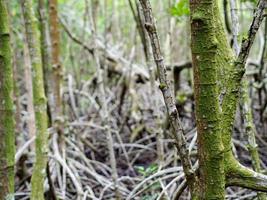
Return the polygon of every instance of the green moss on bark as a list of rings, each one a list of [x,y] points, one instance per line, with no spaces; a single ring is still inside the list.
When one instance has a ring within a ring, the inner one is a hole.
[[[0,164],[1,162],[0,171],[0,199],[4,199],[9,196],[13,196],[14,190],[14,158],[15,154],[14,127],[14,121],[13,102],[12,98],[13,90],[13,82],[11,60],[10,37],[9,31],[8,16],[6,7],[4,1],[0,0],[0,112],[1,110],[0,119]]]
[[[35,143],[36,157],[33,173],[31,181],[31,200],[44,200],[44,180],[46,176],[47,152],[48,152],[47,139],[48,141],[47,122],[47,103],[45,95],[43,79],[42,60],[41,53],[40,40],[39,36],[37,20],[34,13],[33,9],[32,0],[21,0],[21,4],[25,23],[25,25],[27,44],[29,49],[32,67],[33,94],[33,98],[36,122],[36,139]]]
[[[219,92],[221,88],[220,82],[218,82],[219,73],[221,72],[220,68],[224,66],[226,58],[220,54],[226,50],[228,51],[224,44],[226,41],[223,30],[222,30],[217,1],[209,0],[199,0],[197,1],[192,1],[190,6],[191,10],[192,45],[192,52],[194,71],[194,85],[196,105],[196,112],[198,136],[198,153],[200,168],[200,180],[201,184],[200,191],[200,195],[199,199],[224,199],[225,182],[224,169],[224,151],[220,127],[220,115]],[[217,34],[220,29],[222,31],[222,35]]]

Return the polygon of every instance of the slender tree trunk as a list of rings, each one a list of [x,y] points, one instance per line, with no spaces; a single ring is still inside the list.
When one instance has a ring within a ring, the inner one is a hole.
[[[248,139],[248,149],[251,156],[252,164],[253,167],[256,172],[261,172],[260,159],[258,150],[258,146],[256,142],[256,138],[255,136],[257,132],[254,124],[253,119],[251,105],[251,100],[249,94],[249,83],[246,76],[245,78],[244,76],[242,85],[243,87],[241,93],[242,91],[242,104],[243,106],[242,113],[244,117],[245,131],[247,135]],[[258,200],[266,200],[266,194],[259,192],[257,194]]]
[[[45,4],[46,0],[38,0],[38,4],[39,20],[41,36],[41,47],[42,61],[44,77],[45,91],[46,95],[48,99],[48,109],[49,123],[50,125],[55,117],[56,116],[54,116],[56,112],[55,111],[54,99],[52,89],[53,89],[51,85],[53,78],[52,80],[51,53],[51,47],[49,33],[47,12]]]
[[[55,117],[52,121],[53,125],[56,129],[58,133],[60,151],[62,154],[63,158],[65,158],[65,151],[64,153],[65,145],[64,139],[63,112],[62,106],[61,91],[61,86],[63,74],[63,71],[62,66],[60,62],[60,41],[59,22],[57,9],[58,5],[57,0],[50,0],[49,2],[50,24],[50,34],[52,51],[51,52],[52,54],[51,59],[52,57],[53,79],[53,92],[55,100],[55,105],[54,103],[55,108],[53,109],[55,112]]]
[[[13,78],[13,98],[15,106],[15,135],[20,133],[22,132],[21,113],[20,97],[19,78],[19,71],[17,59],[18,50],[16,50],[15,39],[15,37],[11,30],[10,32],[10,38],[11,48],[12,60]],[[6,2],[7,12],[8,12],[9,24],[12,24],[12,17],[14,17],[13,12],[12,14],[11,9],[12,9],[10,3],[11,2],[5,1]]]
[[[12,97],[13,93],[13,83],[12,70],[11,59],[10,36],[8,20],[8,15],[6,7],[4,0],[0,0],[0,42],[1,46],[0,53],[0,112],[1,110],[0,119],[0,164],[0,199],[14,199],[14,168],[15,146],[14,124],[13,101]]]
[[[56,118],[62,115],[62,107],[61,92],[62,72],[62,66],[60,63],[60,38],[59,25],[57,7],[58,5],[57,0],[49,0],[49,7],[50,33],[51,45],[52,55],[51,53],[52,62],[53,84],[53,92],[55,100],[55,108]]]
[[[55,114],[55,118],[51,120],[53,125],[56,129],[58,134],[58,140],[60,153],[62,154],[63,159],[65,159],[66,155],[65,150],[64,127],[63,111],[62,107],[61,90],[62,79],[63,75],[63,71],[62,66],[60,62],[60,36],[59,25],[58,12],[57,10],[58,4],[57,0],[49,0],[50,30],[51,46],[52,50],[51,52],[52,54],[51,59],[52,57],[53,87],[53,92],[55,100],[54,108]],[[62,169],[63,177],[64,181],[63,181],[65,184],[66,174],[65,169]],[[66,185],[63,186],[63,187],[65,191]]]
[[[33,6],[31,0],[20,0],[25,24],[27,44],[29,49],[31,61],[32,69],[33,91],[34,104],[36,125],[36,140],[35,144],[36,154],[36,161],[35,159],[33,174],[31,180],[31,200],[44,200],[44,181],[46,174],[47,154],[48,150],[47,143],[48,138],[47,125],[47,109],[45,93],[44,88],[43,78],[42,63],[40,43],[37,20],[33,11]]]

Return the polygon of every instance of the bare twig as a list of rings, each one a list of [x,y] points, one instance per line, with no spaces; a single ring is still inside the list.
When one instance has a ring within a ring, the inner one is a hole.
[[[181,195],[186,188],[187,186],[186,180],[183,180],[183,181],[179,186],[175,192],[173,198],[173,200],[179,200]]]
[[[243,69],[245,65],[251,48],[255,38],[257,32],[264,18],[264,13],[266,5],[266,0],[259,0],[257,7],[254,14],[254,17],[249,30],[248,32],[248,36],[242,40],[241,49],[236,62],[238,68],[240,67]]]

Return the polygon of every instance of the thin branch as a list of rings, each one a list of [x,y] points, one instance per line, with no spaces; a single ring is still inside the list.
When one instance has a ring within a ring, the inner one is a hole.
[[[147,48],[145,33],[143,28],[142,23],[140,16],[140,14],[138,8],[137,2],[136,0],[136,5],[137,11],[135,11],[134,6],[132,2],[132,0],[128,0],[129,5],[134,19],[136,24],[139,35],[142,42],[143,48],[146,58],[147,60],[148,58],[147,52],[148,50],[148,46]]]
[[[169,117],[170,122],[172,126],[172,133],[175,140],[176,146],[178,150],[184,171],[191,193],[193,193],[196,188],[193,187],[196,183],[195,179],[196,179],[189,155],[188,150],[186,147],[186,141],[184,136],[184,132],[175,103],[173,96],[170,89],[169,83],[166,76],[166,69],[160,46],[160,44],[155,22],[152,14],[152,9],[149,0],[139,0],[143,9],[143,13],[145,18],[145,26],[150,38],[150,40],[153,52],[154,60],[156,64],[158,70],[160,83],[160,88],[163,94]]]
[[[167,169],[161,170],[146,178],[132,189],[131,193],[127,196],[126,200],[128,200],[133,199],[133,198],[137,191],[139,191],[140,188],[145,184],[151,180],[158,177],[159,176],[163,176],[161,175],[167,176],[167,174],[172,173],[172,174],[174,173],[178,173],[183,169],[180,167],[171,167],[173,168],[169,168]]]
[[[62,27],[69,37],[76,43],[81,46],[85,49],[91,54],[93,55],[93,48],[92,48],[85,44],[75,36],[71,32],[60,18],[60,23]]]
[[[28,147],[35,141],[36,137],[34,136],[31,138],[26,142],[24,144],[21,148],[18,149],[15,155],[15,163],[18,163],[19,160]]]
[[[183,180],[182,182],[174,193],[173,200],[179,200],[181,195],[182,195],[183,191],[186,189],[187,185],[187,184],[186,180]]]
[[[259,0],[257,7],[254,13],[254,17],[249,30],[248,32],[248,36],[242,40],[241,49],[237,59],[237,67],[242,67],[243,69],[245,65],[251,48],[255,38],[257,32],[264,18],[264,13],[267,2],[266,0]]]
[[[167,190],[168,188],[169,190],[169,186],[170,187],[176,182],[177,182],[184,177],[184,173],[181,174],[175,178],[169,183],[165,186],[167,187],[164,187],[160,194],[158,196],[156,200],[161,200],[163,195],[166,194]],[[182,184],[187,181],[185,180],[183,180]],[[179,187],[180,189],[181,184]]]

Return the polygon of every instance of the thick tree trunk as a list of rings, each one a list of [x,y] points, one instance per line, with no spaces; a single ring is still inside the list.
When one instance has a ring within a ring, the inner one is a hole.
[[[14,194],[14,168],[15,146],[14,123],[13,102],[12,98],[13,92],[13,87],[12,70],[11,59],[10,38],[7,9],[5,5],[4,0],[0,0],[0,45],[1,43],[0,50],[0,113],[0,163],[0,199],[12,199]]]
[[[44,181],[46,174],[47,153],[48,151],[47,142],[48,138],[47,125],[47,109],[45,93],[44,88],[43,78],[42,63],[41,54],[40,41],[37,23],[33,9],[32,0],[21,0],[21,5],[23,13],[24,21],[25,25],[26,33],[27,44],[29,49],[31,61],[32,69],[33,89],[34,107],[35,111],[36,129],[37,129],[35,146],[36,152],[36,161],[35,161],[33,173],[31,181],[31,200],[44,200]]]
[[[227,40],[221,19],[217,0],[190,0],[191,17],[192,39],[192,51],[195,85],[196,113],[198,133],[198,151],[200,166],[199,171],[200,185],[200,199],[224,199],[224,189],[225,185],[233,185],[250,188],[262,191],[266,190],[266,176],[257,173],[241,165],[234,157],[232,153],[232,146],[231,137],[236,109],[241,87],[241,80],[245,70],[245,64],[256,34],[263,19],[264,4],[265,0],[260,0],[255,11],[253,20],[246,39],[243,39],[240,52],[235,59]]]
[[[220,35],[217,35],[217,29],[221,26],[217,1],[211,0],[191,0],[190,4],[191,12],[192,47],[192,53],[194,72],[194,86],[196,106],[197,131],[198,133],[198,142],[199,174],[199,178],[201,183],[200,192],[200,199],[224,199],[225,182],[224,171],[224,159],[222,139],[220,131],[220,116],[219,93],[219,85],[217,79],[218,70],[224,63],[224,57],[220,54],[224,51],[222,39],[217,37],[224,37],[224,34]]]

